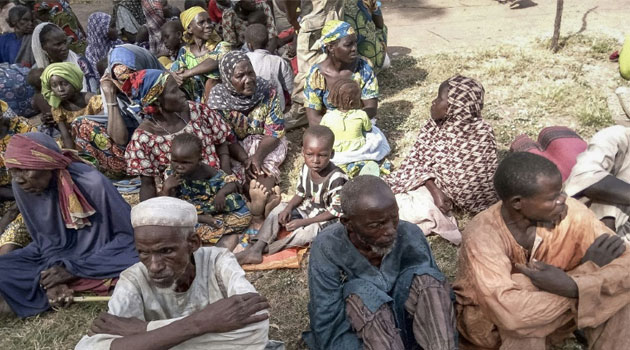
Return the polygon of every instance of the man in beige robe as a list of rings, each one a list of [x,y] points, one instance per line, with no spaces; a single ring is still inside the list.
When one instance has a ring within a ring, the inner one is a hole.
[[[109,312],[101,314],[93,323],[88,336],[83,337],[75,349],[79,350],[152,349],[198,350],[205,349],[242,349],[251,350],[264,349],[268,341],[268,314],[265,310],[270,306],[264,297],[260,296],[249,282],[232,253],[223,248],[201,247],[200,238],[194,232],[197,216],[195,207],[191,204],[172,197],[157,197],[141,203],[132,209],[131,218],[140,262],[122,272],[109,304]]]
[[[502,201],[477,215],[466,227],[460,252],[458,273],[454,286],[461,349],[544,350],[548,344],[559,342],[570,336],[576,328],[583,330],[589,343],[589,349],[612,350],[630,349],[630,339],[624,334],[630,323],[630,253],[625,242],[598,220],[592,212],[577,200],[567,197],[563,191],[561,174],[553,163],[538,155],[518,152],[510,155],[499,165],[494,180],[495,187]]]

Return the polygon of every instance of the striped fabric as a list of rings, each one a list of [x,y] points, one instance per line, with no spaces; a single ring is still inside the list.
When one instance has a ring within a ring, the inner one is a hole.
[[[344,184],[348,181],[348,177],[341,169],[336,166],[334,168],[324,180],[321,184],[315,184],[312,180],[309,168],[304,164],[300,174],[300,178],[296,190],[296,194],[304,199],[298,209],[304,211],[311,218],[327,211],[338,217],[342,216],[340,201],[340,192]]]

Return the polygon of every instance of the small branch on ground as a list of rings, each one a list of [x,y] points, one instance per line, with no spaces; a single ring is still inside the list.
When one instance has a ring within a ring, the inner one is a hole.
[[[555,18],[554,27],[554,32],[552,37],[550,49],[555,53],[559,51],[559,42],[561,23],[563,8],[563,4],[564,0],[557,0],[556,14]]]

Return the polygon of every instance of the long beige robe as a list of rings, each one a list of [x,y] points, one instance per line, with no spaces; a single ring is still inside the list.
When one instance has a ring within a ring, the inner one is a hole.
[[[160,289],[151,284],[145,266],[140,262],[122,272],[109,304],[109,313],[121,317],[134,317],[148,322],[147,331],[158,329],[201,309],[210,304],[233,295],[256,292],[255,288],[245,279],[245,274],[231,252],[223,248],[205,247],[195,251],[196,276],[188,291],[179,293],[166,289]],[[226,349],[244,349],[249,350],[264,349],[268,340],[268,319],[231,332],[207,334],[191,339],[171,349],[177,350]],[[91,337],[84,336],[74,350],[109,350],[112,342],[120,336],[99,334]]]
[[[630,128],[616,125],[604,129],[596,133],[589,142],[587,150],[579,155],[569,177],[565,183],[565,192],[570,196],[576,195],[610,175],[614,176],[623,181],[630,183]],[[597,202],[592,202],[589,207],[596,215],[598,219],[609,217],[615,218],[615,225],[617,231],[628,222],[630,207]]]
[[[630,325],[630,248],[621,256],[602,268],[591,262],[579,264],[586,251],[598,236],[605,233],[613,234],[592,212],[577,200],[567,198],[568,214],[557,226],[539,226],[536,230],[536,236],[531,255],[514,240],[500,213],[501,201],[473,218],[463,233],[463,240],[460,252],[458,273],[454,287],[461,349],[515,349],[540,350],[545,349],[545,343],[560,340],[568,335],[576,326],[585,330],[593,349],[619,350],[630,349],[630,338],[615,332]],[[534,260],[542,261],[567,271],[577,284],[579,291],[579,299],[566,298],[537,289],[525,275],[515,272],[514,263],[524,264]]]

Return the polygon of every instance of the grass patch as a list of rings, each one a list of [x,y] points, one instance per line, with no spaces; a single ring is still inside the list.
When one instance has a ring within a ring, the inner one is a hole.
[[[598,129],[613,124],[606,103],[606,94],[621,83],[615,66],[607,61],[607,54],[617,48],[614,39],[579,35],[565,39],[561,52],[553,54],[546,48],[548,43],[540,40],[523,47],[504,45],[481,50],[463,51],[419,57],[404,56],[393,61],[393,66],[379,75],[382,96],[379,109],[378,124],[388,137],[393,151],[389,158],[397,166],[415,141],[416,132],[428,118],[431,101],[435,98],[439,84],[451,76],[458,73],[476,78],[485,86],[486,92],[483,116],[494,127],[500,155],[504,155],[513,139],[524,132],[534,139],[544,126],[563,125],[573,128],[587,140]],[[106,307],[102,305],[75,305],[66,310],[51,312],[25,320],[0,320],[0,349],[71,349],[86,331],[93,318]],[[290,270],[249,273],[248,277],[260,292],[270,300],[272,306],[270,336],[285,342],[288,349],[305,349],[300,339],[301,333],[308,329],[307,303],[308,299],[307,270],[305,266],[298,270]],[[290,143],[289,156],[282,168],[281,186],[286,198],[293,193],[302,161],[300,153],[302,129],[288,133]],[[437,236],[428,238],[438,265],[451,281],[455,278],[457,248]],[[583,349],[570,339],[557,350]],[[460,227],[464,228],[471,217],[459,214]]]

